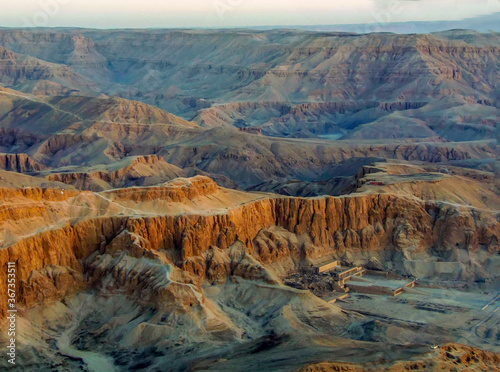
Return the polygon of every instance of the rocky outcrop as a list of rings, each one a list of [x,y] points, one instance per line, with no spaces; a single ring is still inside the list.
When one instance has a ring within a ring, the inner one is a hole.
[[[65,201],[77,194],[76,192],[72,191],[26,187],[21,189],[0,188],[0,198],[3,202],[0,206],[0,224],[2,224],[2,238],[9,234],[9,224],[14,224],[18,221],[27,220],[31,220],[35,221],[36,218],[47,218],[47,208],[45,203],[50,202],[60,202]],[[0,239],[0,247],[5,247],[6,243]]]
[[[133,237],[138,237],[139,246],[146,247],[148,252],[163,252],[170,262],[194,274],[202,273],[213,281],[220,280],[220,276],[239,272],[226,267],[233,260],[224,254],[217,256],[215,248],[224,250],[239,241],[245,246],[247,254],[267,263],[277,262],[284,257],[316,257],[328,252],[341,255],[352,249],[368,252],[390,251],[404,257],[421,254],[427,257],[445,257],[458,249],[465,250],[472,254],[480,250],[492,255],[499,252],[500,223],[488,213],[438,202],[428,202],[385,194],[335,198],[329,197],[315,199],[283,198],[271,198],[254,201],[231,209],[223,214],[138,217],[105,217],[69,223],[61,229],[45,231],[0,250],[0,267],[6,267],[7,262],[16,262],[19,283],[27,281],[33,271],[41,270],[51,265],[63,266],[82,273],[82,261],[109,244],[126,230]],[[112,198],[130,198],[135,201],[165,198],[178,201],[212,193],[216,185],[207,178],[196,178],[170,187],[139,190],[131,194],[126,190],[109,193]],[[259,232],[275,225],[299,237],[306,237],[310,243],[293,247],[283,243],[271,248],[262,237],[257,239]],[[248,269],[238,268],[249,275],[254,264],[249,263]],[[226,269],[213,271],[214,264]],[[0,274],[0,279],[5,280],[4,270]],[[33,287],[23,284],[28,289]]]
[[[47,168],[33,159],[26,154],[0,154],[0,169],[10,171],[21,173],[40,171]]]
[[[354,182],[353,180],[354,185],[353,190],[360,188],[365,182],[366,182],[365,177],[370,174],[374,174],[382,172],[386,172],[386,170],[375,166],[362,166],[354,177]]]
[[[77,270],[64,266],[49,265],[39,270],[33,270],[25,281],[21,282],[18,288],[19,297],[19,304],[28,307],[32,307],[42,303],[57,300],[78,292],[86,288],[87,284],[81,270]]]
[[[72,88],[72,93],[77,89],[88,94],[96,94],[96,85],[74,71],[68,65],[50,63],[30,56],[19,54],[0,46],[0,59],[2,62],[0,70],[0,81],[3,85],[10,86],[17,86],[26,87],[26,91],[32,92],[30,81],[42,81],[46,80],[56,82],[67,88]]]
[[[427,105],[427,102],[381,102],[378,107],[383,110],[386,111],[390,112],[407,110],[418,109]]]
[[[187,121],[179,117],[153,106],[137,101],[129,100],[117,97],[110,98],[104,97],[74,97],[54,97],[48,102],[63,112],[71,112],[83,120],[90,120],[98,122],[125,124],[146,124],[173,125],[191,127],[196,127],[196,124]]]
[[[334,362],[325,362],[312,364],[304,367],[298,372],[335,372],[340,371],[363,372],[377,372],[388,371],[392,372],[412,370],[431,370],[456,371],[496,370],[500,360],[500,355],[496,353],[482,350],[468,346],[459,344],[449,344],[441,346],[437,352],[425,354],[407,361],[387,362],[382,361],[363,365],[359,364]]]
[[[19,151],[23,152],[38,142],[46,139],[46,136],[40,136],[23,130],[6,128],[0,128],[0,146],[6,149],[5,152],[8,153],[14,153],[15,151]]]
[[[0,250],[0,267],[4,268],[1,278],[2,282],[6,280],[5,273],[8,262],[15,262],[18,288],[24,288],[22,293],[18,292],[18,303],[26,302],[25,298],[36,297],[36,294],[28,294],[29,288],[33,290],[37,288],[29,282],[32,272],[42,270],[49,266],[63,266],[82,274],[82,264],[77,260],[85,258],[98,249],[103,242],[107,240],[111,241],[115,236],[124,222],[124,219],[106,218],[107,219],[87,220],[74,225],[67,224],[64,228],[56,230],[49,230],[25,239],[14,245]],[[5,289],[1,289],[1,295],[5,297]],[[1,308],[3,315],[6,308]]]
[[[59,134],[53,136],[45,142],[38,148],[37,155],[42,155],[48,157],[55,155],[57,152],[62,151],[77,145],[94,142],[97,139],[90,136],[81,135],[65,134]]]
[[[26,198],[32,201],[61,201],[66,200],[71,197],[75,196],[78,192],[70,190],[52,189],[45,189],[30,187],[18,189],[6,188],[0,188],[0,199],[6,202],[19,197]]]

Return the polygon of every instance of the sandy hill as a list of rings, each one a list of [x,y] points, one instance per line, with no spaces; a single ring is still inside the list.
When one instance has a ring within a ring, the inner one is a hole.
[[[358,185],[362,186],[356,190],[360,192],[383,192],[393,195],[413,196],[423,200],[440,201],[457,205],[469,206],[494,211],[500,211],[498,187],[497,181],[494,175],[488,172],[470,170],[466,171],[462,169],[442,167],[435,172],[429,172],[429,168],[409,164],[379,163],[361,172],[368,173],[362,178],[358,179]]]

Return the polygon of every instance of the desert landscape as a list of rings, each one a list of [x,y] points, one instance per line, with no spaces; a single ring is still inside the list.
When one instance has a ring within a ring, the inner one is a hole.
[[[500,33],[458,29],[427,34],[358,33],[291,29],[249,30],[61,28],[0,28],[0,283],[8,283],[8,267],[16,267],[16,366],[0,357],[1,369],[17,371],[408,371],[500,371],[500,199],[498,138]],[[7,286],[0,285],[1,347],[7,351],[10,340],[4,331],[10,311]]]

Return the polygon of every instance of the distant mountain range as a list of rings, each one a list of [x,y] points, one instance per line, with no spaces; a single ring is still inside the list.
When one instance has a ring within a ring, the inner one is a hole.
[[[430,33],[456,29],[463,29],[474,30],[480,32],[500,32],[500,12],[493,14],[453,21],[410,22],[395,22],[389,23],[381,22],[377,22],[366,24],[340,24],[326,25],[304,26],[287,26],[265,27],[255,27],[254,29],[264,30],[277,28],[298,29],[302,30],[315,31],[360,33],[387,32],[403,34],[422,33]]]
[[[490,140],[494,138],[498,112],[500,34],[463,30],[413,35],[378,33],[365,35],[297,30],[101,30],[67,29],[23,30],[8,29],[0,32],[0,128],[0,151],[7,153],[25,153],[44,166],[51,167],[108,165],[129,156],[160,155],[169,163],[197,174],[209,174],[245,188],[282,178],[314,180],[338,174],[332,165],[332,158],[346,160],[351,158],[394,157],[404,148],[404,157],[422,160],[450,161],[491,158]],[[368,144],[382,143],[387,147],[368,150],[359,144],[361,140]],[[349,154],[340,154],[338,145],[350,148]],[[413,142],[434,143],[425,149]],[[461,142],[445,149],[441,143]]]

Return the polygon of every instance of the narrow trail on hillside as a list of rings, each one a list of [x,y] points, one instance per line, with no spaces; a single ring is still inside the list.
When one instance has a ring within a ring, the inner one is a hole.
[[[173,284],[177,284],[183,286],[185,286],[191,289],[194,295],[199,302],[202,307],[203,305],[203,295],[199,292],[198,291],[195,285],[191,284],[183,283],[172,280],[170,275],[172,269],[170,265],[165,265],[167,266],[164,266],[166,273],[166,277],[169,282]]]

